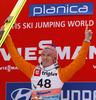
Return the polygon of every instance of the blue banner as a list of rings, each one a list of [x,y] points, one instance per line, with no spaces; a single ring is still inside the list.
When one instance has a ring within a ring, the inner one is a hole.
[[[68,84],[68,82],[64,84],[62,89],[61,92],[60,100],[96,100],[96,82],[69,82]]]
[[[27,83],[7,83],[6,86],[6,100],[30,100],[31,98],[31,83],[29,82]]]
[[[93,13],[93,2],[89,2],[91,3],[73,3],[59,4],[43,4],[29,5],[29,17],[42,16],[50,16],[65,15],[92,15]]]
[[[65,82],[61,91],[60,98],[59,100],[96,100],[96,82],[66,82],[66,84]],[[31,98],[31,83],[29,82],[27,83],[7,83],[6,86],[6,100],[30,100]]]

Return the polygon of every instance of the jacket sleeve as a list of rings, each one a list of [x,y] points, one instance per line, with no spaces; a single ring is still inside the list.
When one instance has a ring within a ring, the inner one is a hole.
[[[25,58],[24,60],[22,56],[20,56],[20,55],[17,51],[12,41],[11,36],[8,36],[5,41],[5,43],[9,53],[10,53],[10,55],[15,65],[25,74],[30,78],[32,77],[33,71],[34,70],[36,66],[35,66],[30,63],[26,61],[25,62]]]
[[[76,72],[85,64],[86,57],[89,49],[90,43],[91,42],[87,42],[83,41],[83,43],[78,55],[74,60],[72,63],[67,66],[63,68],[61,67],[58,69],[59,75],[61,81],[64,82],[68,81],[75,73]]]

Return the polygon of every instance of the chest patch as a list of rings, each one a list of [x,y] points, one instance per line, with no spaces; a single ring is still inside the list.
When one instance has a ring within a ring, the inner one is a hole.
[[[41,72],[41,69],[35,69],[34,74],[34,76],[40,76]]]

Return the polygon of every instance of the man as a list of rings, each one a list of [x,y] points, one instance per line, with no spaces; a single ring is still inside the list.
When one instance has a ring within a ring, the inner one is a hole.
[[[60,92],[62,87],[64,83],[65,82],[69,80],[75,73],[76,72],[84,65],[86,58],[89,46],[91,41],[92,35],[93,34],[91,30],[88,30],[88,26],[87,24],[85,31],[85,40],[83,42],[82,46],[78,55],[72,63],[65,67],[64,68],[58,65],[56,61],[57,61],[57,53],[56,49],[54,45],[50,45],[46,47],[42,50],[41,57],[41,61],[42,61],[40,65],[39,66],[35,66],[30,63],[26,62],[18,53],[12,41],[11,36],[8,36],[5,41],[5,43],[13,61],[16,66],[26,75],[31,79],[32,89],[32,100],[59,100],[60,96]],[[5,28],[3,26],[0,31],[1,31]]]

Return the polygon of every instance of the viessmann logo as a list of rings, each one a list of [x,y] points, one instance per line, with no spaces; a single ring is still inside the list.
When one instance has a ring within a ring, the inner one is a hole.
[[[59,4],[43,4],[33,5],[29,5],[29,17],[42,16],[47,16],[62,15],[92,15],[93,13],[93,2],[89,2],[91,3],[73,3]]]

